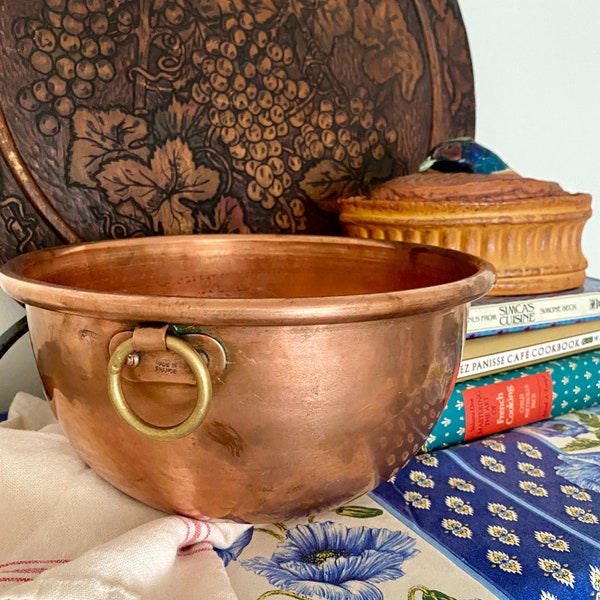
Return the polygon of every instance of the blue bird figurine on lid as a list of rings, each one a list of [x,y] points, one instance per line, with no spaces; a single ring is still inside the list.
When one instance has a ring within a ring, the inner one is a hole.
[[[431,169],[447,173],[458,172],[467,172],[481,174],[488,174],[512,171],[504,161],[496,154],[487,148],[477,143],[471,137],[461,137],[447,140],[434,146],[419,167],[421,172]]]

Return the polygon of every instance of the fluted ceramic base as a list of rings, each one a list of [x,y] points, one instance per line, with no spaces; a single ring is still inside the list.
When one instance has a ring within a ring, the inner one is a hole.
[[[345,233],[350,236],[421,243],[461,250],[487,259],[497,268],[497,283],[489,295],[514,295],[553,292],[577,287],[584,282],[587,263],[580,246],[584,225],[591,215],[591,197],[587,194],[567,194],[557,184],[522,178],[515,174],[484,176],[469,174],[432,174],[407,176],[386,183],[369,197],[354,197],[340,201],[340,220]]]

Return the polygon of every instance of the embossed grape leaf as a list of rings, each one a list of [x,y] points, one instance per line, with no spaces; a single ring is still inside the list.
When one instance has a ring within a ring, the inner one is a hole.
[[[168,139],[179,138],[185,142],[193,149],[203,146],[206,142],[206,134],[209,123],[205,114],[196,103],[192,101],[183,103],[175,99],[167,109],[160,109],[155,112],[152,122],[155,141],[159,144],[164,144]]]
[[[211,212],[204,212],[203,207],[199,205],[194,212],[196,225],[193,232],[232,233],[253,233],[246,222],[246,215],[240,200],[229,196],[222,196]]]
[[[338,212],[337,202],[338,198],[354,195],[360,191],[360,182],[352,173],[340,163],[330,159],[322,161],[317,165],[307,170],[300,183],[300,187],[312,201],[316,203],[321,209],[330,212]]]
[[[195,166],[192,152],[188,145],[177,139],[172,139],[157,148],[147,163],[135,158],[119,159],[104,164],[102,169],[96,176],[111,202],[118,204],[131,199],[151,215],[156,232],[169,234],[184,233],[191,233],[193,229],[193,219],[191,211],[182,200],[194,203],[208,200],[214,197],[219,187],[219,173],[204,166]]]
[[[410,32],[399,4],[393,0],[382,0],[373,7],[365,0],[360,0],[354,12],[354,37],[366,50],[363,65],[366,74],[377,84],[382,84],[396,76],[401,77],[403,97],[411,102],[418,81],[424,71],[424,62],[418,42]]]
[[[126,157],[138,158],[143,161],[147,159],[149,151],[144,142],[148,134],[148,126],[145,120],[128,113],[118,107],[107,111],[79,108],[72,117],[71,141],[68,156],[68,175],[69,183],[96,189],[98,183],[95,177],[105,162]]]
[[[266,23],[276,15],[279,13],[279,8],[273,0],[248,0],[246,3],[254,16],[256,22],[261,25]]]
[[[352,30],[352,16],[347,2],[339,2],[339,0],[325,0],[318,9],[307,13],[310,15],[308,21],[313,32],[313,36],[319,47],[322,51],[328,54],[331,52],[335,38],[339,36],[345,35]]]
[[[387,153],[382,159],[369,161],[366,165],[362,178],[363,186],[362,184],[361,194],[372,189],[383,182],[388,180],[392,175],[394,168],[394,159]]]

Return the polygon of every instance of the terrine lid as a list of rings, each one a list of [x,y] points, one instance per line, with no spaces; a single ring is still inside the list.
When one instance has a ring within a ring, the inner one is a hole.
[[[434,171],[427,171],[398,177],[381,184],[368,195],[367,199],[390,202],[407,200],[436,201],[444,200],[448,201],[469,199],[475,201],[493,201],[562,196],[568,195],[558,183],[519,176],[513,171],[491,174],[461,173],[445,173]]]

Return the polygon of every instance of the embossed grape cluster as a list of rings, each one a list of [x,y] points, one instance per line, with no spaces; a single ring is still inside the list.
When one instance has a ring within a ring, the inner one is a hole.
[[[378,161],[385,156],[384,144],[395,142],[396,132],[389,127],[385,118],[374,116],[375,105],[363,86],[351,96],[333,92],[331,87],[325,92],[300,73],[293,47],[279,42],[274,32],[258,28],[251,12],[243,10],[236,16],[228,15],[222,19],[220,28],[212,28],[203,39],[203,44],[192,53],[192,62],[198,74],[191,87],[192,98],[207,110],[213,136],[221,142],[230,156],[232,167],[246,183],[246,196],[274,213],[275,224],[282,230],[303,230],[306,226],[305,208],[301,193],[289,198],[289,191],[309,165],[328,158],[342,164],[349,170],[359,170],[365,167],[366,156]]]
[[[78,101],[89,99],[94,94],[97,82],[111,82],[116,74],[113,58],[116,54],[118,42],[128,35],[134,25],[134,14],[125,6],[112,10],[108,0],[44,0],[44,6],[40,18],[19,18],[14,21],[13,28],[19,55],[28,62],[39,76],[32,83],[20,89],[17,95],[18,104],[26,110],[37,113],[37,127],[42,134],[49,136],[55,135],[60,129],[60,118],[73,116]]]
[[[323,158],[328,151],[334,160],[341,163],[346,162],[352,169],[362,169],[365,158],[370,154],[376,160],[381,160],[385,154],[384,141],[391,144],[396,141],[396,131],[388,127],[387,120],[382,115],[375,120],[374,113],[375,106],[365,87],[359,87],[354,96],[347,100],[338,96],[334,101],[328,99],[312,102],[295,121],[304,120],[300,126],[300,135],[295,140],[296,151],[306,160]]]

